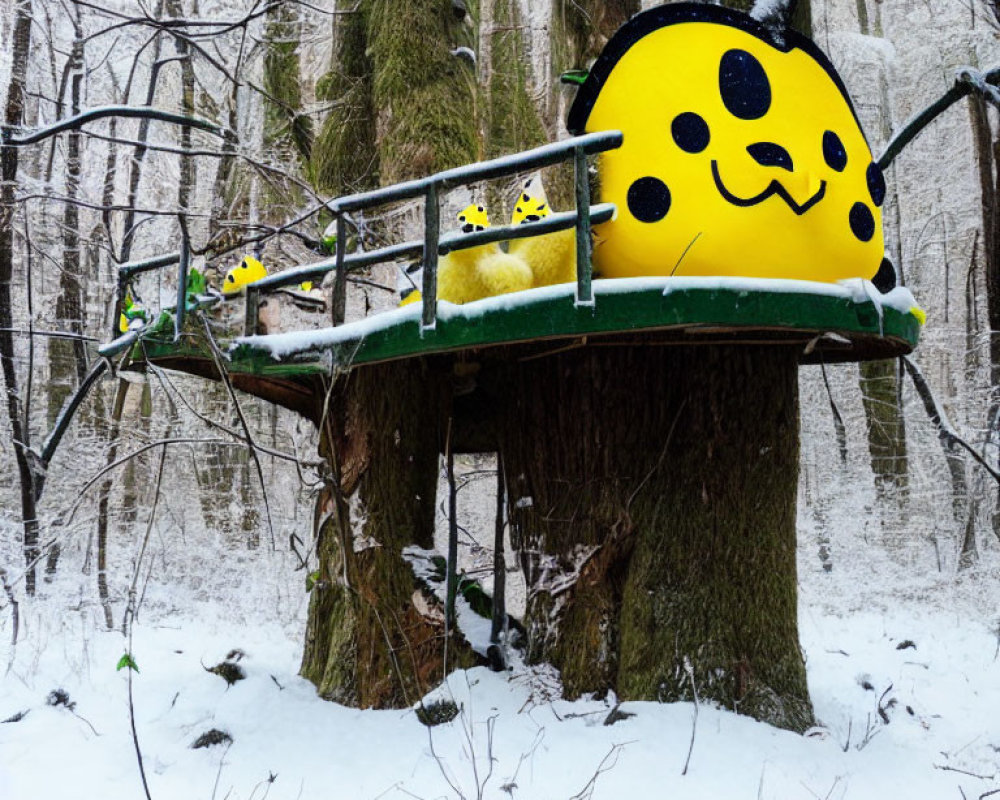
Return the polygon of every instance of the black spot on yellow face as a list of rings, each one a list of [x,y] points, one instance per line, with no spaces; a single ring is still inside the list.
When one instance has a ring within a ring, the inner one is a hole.
[[[648,176],[636,180],[629,188],[627,196],[627,203],[629,211],[637,220],[647,223],[657,222],[665,217],[670,208],[671,196],[668,188],[664,182],[657,178]]]
[[[880,292],[885,293],[896,287],[897,283],[897,277],[892,264],[887,258],[883,258],[879,269],[875,276],[870,280]]]
[[[708,146],[710,139],[710,131],[707,124],[703,118],[694,112],[683,112],[674,118],[671,124],[671,131],[674,142],[682,150],[689,153],[700,153]]]
[[[579,91],[567,126],[574,133],[619,129],[623,134],[623,146],[600,156],[601,198],[617,205],[616,218],[601,226],[594,258],[598,269],[608,277],[655,275],[735,275],[832,281],[853,277],[872,278],[880,268],[883,251],[880,208],[886,188],[840,80],[827,58],[811,42],[790,31],[780,40],[746,15],[716,6],[680,3],[658,6],[633,18],[611,39]]]
[[[857,202],[852,207],[849,213],[849,224],[852,232],[861,242],[867,242],[871,240],[874,234],[875,226],[874,218],[869,208],[861,202]]]
[[[842,172],[847,164],[847,154],[842,142],[835,132],[827,130],[823,135],[823,150],[824,158],[828,166],[838,172]]]
[[[886,189],[883,172],[876,162],[871,162],[867,168],[866,177],[867,184],[871,198],[876,206],[881,207],[885,197]]]
[[[741,49],[731,49],[724,53],[719,64],[719,89],[724,106],[733,116],[746,120],[758,119],[764,116],[771,106],[771,86],[766,72],[759,60],[750,53]]]

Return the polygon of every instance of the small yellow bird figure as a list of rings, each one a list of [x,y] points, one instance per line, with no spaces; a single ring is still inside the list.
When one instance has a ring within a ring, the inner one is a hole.
[[[438,298],[458,305],[491,296],[529,288],[533,285],[531,271],[521,258],[502,252],[496,242],[475,247],[451,251],[438,261],[437,290]],[[458,214],[457,218],[463,232],[468,233],[485,230],[489,225],[487,212],[482,205],[472,204]],[[420,292],[412,291],[400,304],[407,305],[420,300]]]
[[[575,229],[571,228],[538,236],[514,240],[509,245],[509,253],[519,257],[527,264],[533,275],[533,287],[577,281],[576,260],[576,238]],[[550,215],[551,210],[539,177],[535,176],[525,184],[515,204],[511,219],[511,225],[528,224],[539,221]]]
[[[140,303],[134,301],[131,292],[127,292],[122,305],[122,309],[119,318],[119,330],[122,334],[128,332],[135,320],[140,320],[143,325],[147,323],[149,316],[144,306]]]
[[[267,276],[267,270],[259,260],[249,255],[245,255],[238,266],[228,271],[224,280],[223,293],[227,295],[234,294],[246,286]]]

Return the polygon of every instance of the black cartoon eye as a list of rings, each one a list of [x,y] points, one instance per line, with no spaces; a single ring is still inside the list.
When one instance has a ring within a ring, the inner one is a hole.
[[[702,152],[707,146],[710,140],[710,132],[707,124],[703,118],[694,112],[684,112],[675,117],[671,125],[671,134],[678,147],[688,153],[695,153]]]
[[[871,240],[875,231],[875,225],[873,216],[869,208],[861,202],[857,202],[852,207],[849,213],[849,221],[850,227],[854,235],[862,242],[867,242]]]
[[[540,204],[538,207],[537,211],[541,211],[545,209],[545,204]]]
[[[746,147],[748,152],[760,165],[778,167],[791,171],[793,170],[792,158],[785,148],[772,142],[759,142]]]
[[[232,274],[228,274],[226,277],[226,281],[231,282],[235,282],[234,276]]]
[[[530,199],[528,194],[524,194],[523,193],[522,198],[524,202],[529,202]]]
[[[484,211],[484,207],[480,205],[481,206],[477,206],[477,210],[480,212],[482,212]]]
[[[881,206],[884,201],[886,192],[886,186],[883,173],[877,163],[873,162],[868,166],[866,175],[868,188],[872,199],[876,206]]]
[[[519,213],[523,213],[523,211],[521,207],[519,205],[516,209],[516,212]]]
[[[828,166],[839,172],[843,171],[847,163],[847,154],[843,144],[837,134],[829,130],[824,133],[822,144],[824,158]]]
[[[759,119],[768,112],[771,102],[771,89],[767,75],[761,63],[749,52],[738,49],[731,49],[722,56],[719,68],[719,84],[721,97],[727,110],[736,117],[746,120]]]
[[[627,204],[630,212],[634,218],[640,221],[649,223],[656,222],[663,218],[669,210],[671,203],[671,194],[665,183],[658,178],[647,176],[639,179],[632,183],[627,193]]]
[[[462,215],[459,215],[458,220],[462,222],[464,222],[466,221],[466,217],[463,213]]]

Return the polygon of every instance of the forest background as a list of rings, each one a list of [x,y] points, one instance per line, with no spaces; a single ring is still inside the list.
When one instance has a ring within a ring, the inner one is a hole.
[[[0,636],[10,641],[17,610],[19,645],[9,648],[11,663],[59,644],[71,650],[103,629],[119,630],[130,603],[142,621],[218,618],[238,627],[273,625],[287,641],[302,640],[316,496],[322,475],[313,428],[290,412],[241,396],[257,456],[253,458],[228,393],[217,384],[156,372],[140,383],[111,378],[97,384],[41,480],[15,442],[38,449],[114,329],[118,265],[173,250],[188,235],[199,267],[217,284],[243,253],[257,251],[273,271],[321,258],[325,199],[560,139],[573,89],[558,82],[560,72],[587,66],[622,20],[651,3],[579,0],[480,0],[304,2],[4,0],[0,14],[0,98],[9,123],[20,102],[27,131],[96,107],[146,105],[217,122],[232,133],[222,137],[189,126],[110,117],[19,149],[13,177],[5,161],[0,249],[0,349],[6,393],[0,412]],[[941,433],[899,361],[803,368],[800,373],[802,444],[799,501],[799,559],[803,601],[811,613],[845,616],[918,602],[988,629],[999,625],[1000,531],[996,474],[1000,442],[1000,244],[996,112],[974,94],[938,119],[897,158],[890,170],[884,215],[888,253],[929,317],[915,357],[947,425],[981,457],[979,462]],[[997,9],[977,0],[818,0],[800,13],[844,77],[875,153],[901,124],[947,91],[963,64],[984,70],[1000,63]],[[470,572],[487,564],[493,523],[489,459],[466,459],[462,465],[462,560]],[[361,221],[355,248],[420,232],[420,207],[404,205]],[[351,285],[354,315],[394,305],[397,274],[380,268]],[[170,272],[140,278],[135,292],[153,310],[174,302]],[[573,190],[562,171],[545,176],[553,205],[569,209]],[[513,184],[477,189],[501,219]],[[471,199],[459,192],[447,198],[443,220]]]

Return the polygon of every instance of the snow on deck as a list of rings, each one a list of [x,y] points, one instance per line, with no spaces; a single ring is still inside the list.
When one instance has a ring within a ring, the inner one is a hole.
[[[714,276],[710,277],[650,277],[595,280],[592,285],[596,302],[602,296],[660,290],[663,295],[692,290],[724,290],[751,293],[775,293],[823,296],[848,300],[857,304],[874,303],[881,317],[881,308],[891,308],[905,315],[918,305],[908,288],[898,287],[886,294],[879,293],[870,282],[860,279],[845,280],[835,284],[801,280]],[[298,353],[323,350],[356,341],[407,322],[419,322],[422,312],[421,303],[413,304],[342,325],[323,329],[241,337],[235,339],[229,348],[248,346],[268,352],[277,361]],[[462,305],[438,301],[437,318],[442,321],[475,321],[492,312],[523,309],[549,301],[562,299],[575,300],[576,284],[558,284],[484,299]]]

